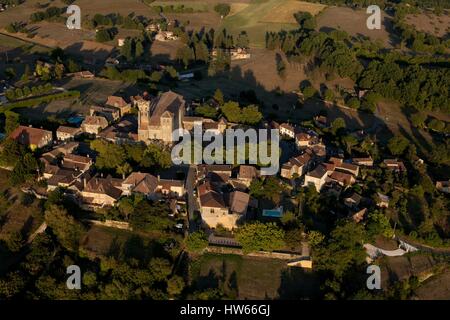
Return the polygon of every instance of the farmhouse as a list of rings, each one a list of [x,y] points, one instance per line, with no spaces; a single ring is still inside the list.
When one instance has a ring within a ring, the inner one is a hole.
[[[107,206],[113,206],[122,194],[122,190],[119,188],[122,184],[122,180],[113,178],[109,175],[107,178],[103,178],[95,176],[88,180],[86,179],[83,180],[84,183],[82,191],[80,193],[80,199],[83,207],[90,209]]]
[[[71,186],[75,183],[83,176],[83,172],[71,169],[57,168],[53,173],[47,180],[47,191],[51,191],[57,189],[55,188],[62,187],[67,188]]]
[[[352,161],[355,165],[363,166],[372,167],[374,162],[373,163],[373,159],[370,157],[367,157],[363,158],[353,158]]]
[[[291,179],[296,175],[299,177],[303,176],[308,169],[311,161],[311,156],[307,153],[305,153],[301,155],[294,158],[289,159],[289,161],[282,166],[281,171],[281,175],[282,177],[287,179]]]
[[[287,136],[291,138],[294,138],[295,136],[295,128],[291,125],[287,123],[282,123],[279,128],[281,136],[282,135]]]
[[[134,117],[128,117],[130,118],[122,119],[121,121],[106,128],[99,133],[98,136],[108,141],[119,144],[128,143],[138,143],[137,126],[137,122]]]
[[[66,126],[59,126],[56,131],[56,134],[57,140],[62,141],[72,140],[81,134],[82,132],[81,128],[70,127]]]
[[[158,41],[163,41],[161,42],[167,41],[171,41],[176,40],[179,38],[171,31],[159,31],[155,36],[155,40]]]
[[[122,190],[124,191],[124,195],[129,195],[133,193],[139,193],[144,195],[150,199],[155,199],[155,195],[158,185],[158,179],[154,176],[148,173],[132,172],[122,183]]]
[[[306,133],[297,133],[295,136],[295,142],[298,148],[308,147],[311,144],[312,140],[313,137],[310,135]]]
[[[10,138],[18,142],[23,145],[29,146],[33,150],[38,148],[42,148],[48,146],[52,143],[53,136],[51,131],[31,127],[23,126],[19,126],[10,134]]]
[[[406,170],[406,168],[403,162],[396,159],[385,159],[383,162],[387,169],[392,170],[396,172],[405,172]]]
[[[239,171],[237,177],[238,181],[247,186],[248,187],[254,179],[258,177],[258,171],[255,166],[245,165],[240,165],[239,167]]]
[[[93,163],[92,159],[91,158],[73,154],[69,154],[65,155],[61,162],[61,166],[62,168],[71,169],[77,171],[85,172],[86,171],[90,168]]]
[[[338,171],[333,171],[329,177],[330,180],[336,182],[342,186],[345,186],[350,185],[355,183],[356,181],[353,175],[351,174]]]
[[[83,121],[81,125],[82,131],[91,134],[98,134],[100,131],[108,126],[108,122],[106,118],[101,116],[87,116]]]
[[[314,186],[318,192],[320,191],[325,184],[327,179],[328,173],[328,172],[327,168],[323,165],[319,165],[312,171],[307,173],[305,176],[304,186]]]
[[[93,116],[101,116],[107,119],[109,123],[118,120],[120,117],[120,110],[116,108],[112,107],[104,106],[91,106],[90,109],[90,115]]]
[[[109,96],[105,104],[107,106],[113,107],[119,109],[120,113],[120,116],[123,117],[123,116],[131,111],[131,104],[126,102],[122,97],[118,96]]]

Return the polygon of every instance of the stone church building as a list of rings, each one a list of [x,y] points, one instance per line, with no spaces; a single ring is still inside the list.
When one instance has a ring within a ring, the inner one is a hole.
[[[142,99],[136,102],[139,111],[138,120],[138,140],[149,144],[153,140],[159,140],[170,145],[172,142],[172,133],[174,130],[182,128],[182,124],[186,102],[182,96],[171,91],[168,91],[149,101]]]

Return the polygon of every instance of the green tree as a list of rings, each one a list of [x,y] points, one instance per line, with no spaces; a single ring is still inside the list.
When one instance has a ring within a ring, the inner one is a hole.
[[[161,231],[167,230],[175,225],[174,221],[171,219],[169,217],[170,210],[167,204],[159,203],[150,203],[147,201],[141,201],[135,208],[134,212],[130,216],[130,223],[133,229],[147,232],[156,230]]]
[[[151,144],[147,146],[145,151],[141,162],[141,166],[149,168],[154,168],[165,169],[169,168],[172,164],[171,156],[169,152],[165,149],[155,144]]]
[[[149,263],[149,268],[151,273],[153,277],[156,281],[166,281],[172,271],[172,267],[170,262],[166,259],[162,258],[152,258]]]
[[[266,223],[256,222],[252,223],[246,224],[239,228],[236,233],[236,238],[242,247],[243,252],[246,253],[254,252],[262,250],[267,251],[271,251],[275,250],[280,249],[284,246],[284,231],[277,226],[273,223]]]
[[[369,213],[367,227],[368,235],[374,237],[378,235],[382,235],[387,238],[392,238],[393,234],[394,236],[393,230],[389,222],[389,219],[382,213],[376,211]]]
[[[360,102],[358,98],[354,97],[350,98],[347,102],[347,106],[353,109],[358,109],[360,106]]]
[[[233,122],[239,123],[242,118],[241,114],[241,110],[238,103],[233,101],[228,101],[222,105],[221,110],[224,115],[227,119],[228,121]]]
[[[345,296],[345,292],[342,288],[342,285],[345,281],[347,275],[350,279],[354,279],[355,275],[350,273],[355,269],[365,264],[366,253],[363,246],[365,235],[364,230],[362,226],[352,221],[340,223],[331,233],[331,236],[326,243],[315,247],[313,251],[313,258],[315,262],[315,267],[317,271],[321,271],[331,276],[325,281],[325,285],[330,291],[331,296]]]
[[[97,139],[91,142],[90,145],[92,149],[98,152],[98,155],[96,161],[96,166],[100,169],[112,169],[117,170],[121,166],[123,166],[126,160],[126,154],[124,148],[120,145],[109,142],[102,140]]]
[[[411,115],[411,121],[414,126],[419,128],[423,128],[425,123],[426,117],[427,116],[423,113],[421,112],[417,112]]]
[[[346,124],[344,119],[339,117],[334,120],[331,125],[331,132],[335,135],[341,134],[342,131],[346,128]]]
[[[183,63],[185,68],[187,68],[192,60],[194,60],[194,54],[193,50],[189,47],[188,46],[185,46],[181,47],[177,50],[176,55],[177,60]]]
[[[305,100],[309,99],[313,97],[317,94],[317,92],[315,88],[311,86],[306,86],[303,90],[303,95]]]
[[[217,110],[215,107],[205,104],[204,105],[198,106],[195,110],[195,114],[196,114],[203,117],[215,119],[217,116],[218,111]]]
[[[437,119],[432,119],[427,123],[427,127],[433,130],[438,132],[442,132],[445,131],[446,123]]]
[[[392,154],[396,156],[401,155],[405,152],[409,144],[408,140],[401,136],[395,136],[388,141],[388,145],[387,146],[389,150]]]
[[[4,112],[5,118],[5,133],[8,137],[12,131],[13,131],[20,125],[19,120],[19,114],[16,113],[12,111],[8,111],[8,110]]]
[[[214,96],[213,96],[215,100],[220,104],[218,105],[223,105],[224,103],[224,96],[222,92],[218,87],[215,91]]]
[[[138,40],[137,42],[136,40],[135,51],[135,57],[137,58],[141,57],[144,53],[144,47],[142,43],[142,41]]]
[[[325,93],[324,94],[324,99],[327,101],[332,101],[330,102],[334,101],[335,96],[334,92],[330,89],[326,89]]]
[[[197,253],[203,251],[208,245],[208,240],[205,233],[202,231],[196,231],[196,232],[189,234],[188,238],[186,240],[186,247],[189,252],[195,252]]]
[[[262,113],[259,111],[258,106],[254,105],[250,105],[242,109],[242,118],[241,122],[246,124],[255,125],[261,121],[263,117]]]
[[[176,275],[169,279],[169,280],[167,284],[167,291],[170,296],[174,296],[175,297],[181,294],[181,293],[185,286],[185,283],[182,277]]]
[[[81,224],[75,220],[72,216],[68,214],[67,210],[63,207],[55,205],[51,205],[45,212],[45,220],[47,224],[52,230],[58,239],[61,245],[70,251],[77,251],[79,246],[80,239],[84,232],[84,230]]]
[[[237,41],[236,43],[237,47],[242,48],[248,48],[249,46],[249,38],[247,32],[243,31],[241,31],[241,32],[238,36]]]
[[[220,3],[216,5],[215,5],[214,9],[221,17],[222,18],[226,17],[230,12],[231,8],[229,4],[225,3]]]

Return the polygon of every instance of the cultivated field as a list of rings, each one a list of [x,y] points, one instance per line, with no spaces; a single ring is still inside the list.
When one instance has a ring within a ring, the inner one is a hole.
[[[287,0],[275,5],[271,11],[263,17],[261,18],[260,22],[267,23],[290,23],[297,24],[294,14],[298,12],[308,12],[315,16],[324,10],[328,6],[324,5],[315,3],[311,3],[300,1]]]

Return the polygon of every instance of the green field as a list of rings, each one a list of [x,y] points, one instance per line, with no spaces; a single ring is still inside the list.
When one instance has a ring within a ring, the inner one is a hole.
[[[313,298],[317,296],[319,286],[319,282],[317,277],[314,273],[306,272],[299,268],[290,268],[286,266],[286,261],[276,259],[258,258],[226,254],[212,254],[208,253],[195,260],[191,263],[190,272],[191,278],[197,290],[220,287],[221,282],[227,283],[224,290],[228,294],[234,295],[239,299],[275,299],[282,298],[286,299]]]
[[[293,18],[294,14],[299,11],[310,11],[315,13],[318,5],[307,3],[304,4],[298,1],[284,0],[269,0],[265,1],[253,1],[247,6],[243,6],[238,10],[229,16],[225,18],[221,26],[236,35],[241,31],[246,31],[251,39],[251,46],[260,48],[265,46],[265,35],[267,31],[289,30],[298,28],[298,25]],[[276,16],[279,11],[280,16]],[[277,22],[270,22],[272,21],[279,21]]]

